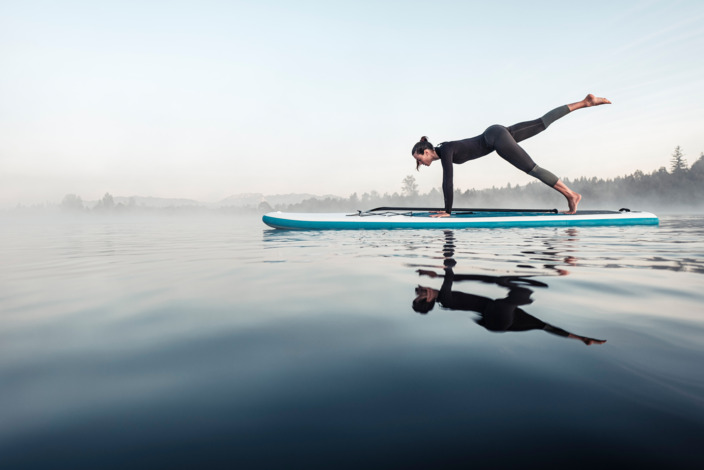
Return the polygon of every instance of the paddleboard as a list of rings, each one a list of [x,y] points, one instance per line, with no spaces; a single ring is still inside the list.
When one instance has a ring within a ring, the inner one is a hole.
[[[418,208],[388,208],[384,207],[355,213],[299,213],[271,212],[263,215],[263,222],[271,227],[281,229],[326,230],[395,229],[447,229],[577,226],[646,225],[659,225],[659,218],[653,213],[623,209],[618,211],[596,210],[578,211],[574,214],[559,213],[556,209],[544,210],[518,209],[455,209],[450,217],[431,217],[432,211],[438,209]]]

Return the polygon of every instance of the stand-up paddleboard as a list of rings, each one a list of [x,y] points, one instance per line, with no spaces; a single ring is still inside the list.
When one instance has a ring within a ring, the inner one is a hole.
[[[274,212],[263,215],[263,222],[272,227],[282,229],[335,230],[350,229],[417,229],[426,228],[443,229],[572,226],[646,225],[658,225],[659,221],[658,217],[651,213],[621,209],[617,211],[594,210],[578,211],[574,214],[563,214],[554,209],[543,210],[531,209],[453,209],[451,217],[431,217],[432,213],[443,209],[425,208],[380,207],[372,210],[353,213],[296,213]]]

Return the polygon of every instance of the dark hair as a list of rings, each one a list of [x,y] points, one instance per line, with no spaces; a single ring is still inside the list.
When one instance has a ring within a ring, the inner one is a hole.
[[[414,311],[421,314],[426,314],[433,309],[434,305],[435,305],[435,301],[428,301],[425,299],[421,299],[417,298],[413,300],[412,306]]]
[[[433,151],[433,145],[429,142],[427,136],[421,137],[419,142],[414,145],[412,151],[412,155],[422,154],[428,149]],[[418,171],[420,164],[418,160],[416,164],[416,168]]]
[[[417,295],[412,304],[413,310],[421,314],[427,314],[431,310],[432,310],[437,300],[428,301],[423,295],[423,289],[428,289],[419,285],[415,290],[416,295]]]

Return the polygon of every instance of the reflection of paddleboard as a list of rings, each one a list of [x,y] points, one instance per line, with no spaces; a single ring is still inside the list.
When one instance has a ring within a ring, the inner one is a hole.
[[[367,211],[359,211],[355,213],[295,213],[273,212],[263,215],[263,222],[271,227],[285,229],[311,229],[315,230],[344,229],[404,229],[433,228],[437,229],[527,227],[635,225],[656,225],[660,222],[655,214],[624,209],[617,211],[587,210],[568,215],[554,210],[468,209],[455,209],[450,217],[431,217],[431,212],[439,209],[420,208],[383,207]]]

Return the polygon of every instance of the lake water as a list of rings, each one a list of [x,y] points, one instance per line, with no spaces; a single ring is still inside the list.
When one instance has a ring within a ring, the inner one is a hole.
[[[457,230],[296,232],[269,230],[257,216],[88,216],[80,217],[1,217],[0,230],[0,467],[7,468],[420,468],[468,468],[472,466],[578,468],[611,465],[646,468],[700,468],[704,430],[704,216],[662,216],[660,226]],[[437,302],[413,304],[418,293]]]

